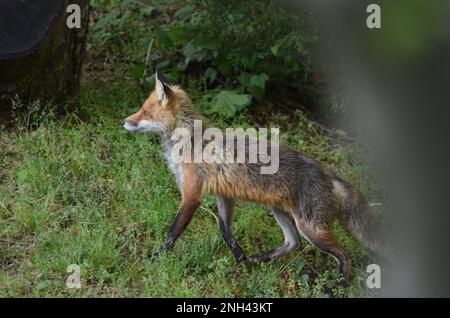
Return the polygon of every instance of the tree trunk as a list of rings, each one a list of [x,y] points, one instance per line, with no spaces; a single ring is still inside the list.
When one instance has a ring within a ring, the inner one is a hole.
[[[23,1],[9,0],[0,0],[0,123],[9,120],[12,107],[11,100],[17,95],[24,105],[36,100],[40,101],[42,106],[48,103],[56,105],[57,109],[63,109],[65,105],[70,104],[73,97],[78,93],[80,81],[81,68],[85,50],[89,19],[89,0],[27,0]],[[66,9],[69,4],[78,4],[81,9],[81,28],[70,29],[65,23],[70,13],[66,13]]]

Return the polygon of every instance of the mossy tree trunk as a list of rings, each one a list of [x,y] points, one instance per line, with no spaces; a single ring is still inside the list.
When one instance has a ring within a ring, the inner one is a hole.
[[[61,109],[70,103],[79,90],[81,71],[85,50],[89,19],[89,0],[27,0],[23,2],[12,0],[0,0],[0,120],[6,121],[10,118],[11,106],[11,100],[17,95],[24,105],[37,99],[44,105],[50,103]],[[68,4],[78,4],[81,9],[81,28],[67,28],[66,21],[70,13],[65,13]]]

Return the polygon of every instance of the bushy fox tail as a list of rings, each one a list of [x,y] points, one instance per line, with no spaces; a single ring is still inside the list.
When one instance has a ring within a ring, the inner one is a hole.
[[[345,195],[340,195],[341,206],[340,208],[342,216],[343,225],[353,237],[357,240],[364,246],[379,256],[385,259],[389,259],[391,255],[386,230],[382,225],[380,221],[376,219],[369,209],[369,205],[359,190],[351,184],[339,179],[339,183],[344,185],[345,189]]]

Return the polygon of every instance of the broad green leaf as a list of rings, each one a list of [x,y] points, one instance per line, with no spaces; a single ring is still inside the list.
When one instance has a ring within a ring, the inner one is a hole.
[[[161,30],[159,30],[155,32],[156,36],[160,42],[162,44],[165,46],[173,46],[173,42],[171,37],[167,31]]]
[[[191,41],[192,39],[195,35],[197,33],[195,28],[192,26],[188,24],[182,24],[175,27],[168,29],[166,33],[174,45],[184,45]]]
[[[280,47],[278,44],[272,47],[271,48],[271,52],[272,52],[274,56],[278,57],[280,49]]]
[[[238,80],[241,84],[242,85],[246,88],[250,85],[251,74],[249,73],[243,72],[238,76]]]
[[[186,19],[190,17],[195,11],[196,10],[196,6],[191,4],[183,7],[176,12],[174,16],[179,19]]]
[[[205,71],[204,76],[204,77],[208,82],[208,84],[210,84],[214,82],[216,80],[217,76],[217,71],[213,68],[209,68]]]
[[[215,96],[213,100],[213,104],[212,111],[216,113],[225,117],[229,117],[233,116],[236,112],[241,111],[249,105],[251,101],[251,96],[246,94],[240,94],[234,91],[230,90],[223,90]]]
[[[264,90],[265,88],[266,83],[269,78],[267,74],[263,73],[259,75],[253,75],[250,79],[250,86],[257,87],[258,87]]]
[[[254,96],[258,99],[262,98],[265,92],[265,88],[267,80],[269,79],[268,75],[263,73],[264,74],[257,75],[253,75],[250,79],[250,84],[248,88],[248,91]]]
[[[139,12],[140,12],[141,17],[142,16],[150,16],[155,10],[155,8],[150,6],[142,7]]]
[[[253,96],[259,99],[261,99],[265,93],[266,83],[268,81],[269,77],[267,74],[263,73],[258,75],[256,74],[252,74],[244,72],[238,77],[239,81],[244,88]]]
[[[187,45],[183,47],[183,54],[188,61],[202,61],[207,55],[207,53],[201,48],[195,46],[191,44],[187,44]]]

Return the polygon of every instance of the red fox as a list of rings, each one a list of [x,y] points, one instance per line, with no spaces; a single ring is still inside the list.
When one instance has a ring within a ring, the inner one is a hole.
[[[343,284],[348,282],[351,265],[350,255],[338,244],[331,230],[332,222],[337,218],[352,235],[370,250],[382,254],[383,245],[379,233],[379,224],[369,212],[368,204],[358,189],[348,182],[342,179],[322,164],[286,146],[279,146],[279,168],[275,174],[260,174],[261,162],[253,163],[205,162],[196,163],[188,162],[175,162],[171,155],[175,143],[171,135],[178,127],[193,132],[194,121],[203,119],[195,110],[186,92],[168,81],[161,72],[156,71],[156,87],[138,112],[125,119],[124,128],[130,131],[157,132],[161,137],[166,161],[175,176],[177,184],[182,194],[182,202],[161,250],[163,252],[170,250],[189,224],[205,193],[216,194],[219,214],[219,224],[221,235],[238,263],[248,261],[252,263],[266,261],[296,250],[300,247],[299,234],[322,251],[334,257],[338,261]],[[268,251],[247,257],[232,233],[233,210],[236,198],[270,206],[274,217],[281,228],[285,238],[284,244]],[[202,147],[206,146],[202,140],[189,139],[190,146],[200,143]]]

